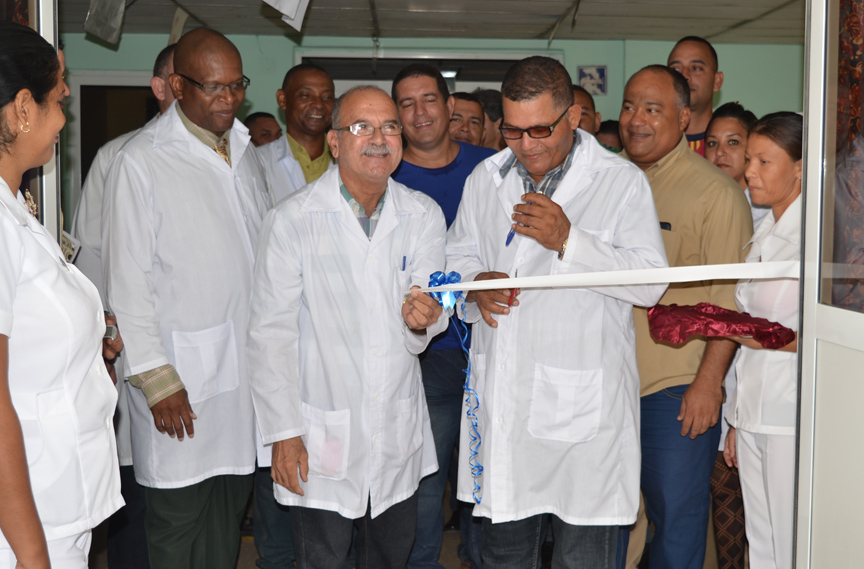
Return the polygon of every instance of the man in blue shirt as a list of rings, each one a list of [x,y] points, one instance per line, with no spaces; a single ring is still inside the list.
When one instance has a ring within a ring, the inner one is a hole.
[[[412,64],[400,71],[394,80],[392,90],[406,142],[401,163],[391,177],[397,181],[432,197],[443,210],[448,228],[455,218],[466,179],[478,164],[496,152],[489,149],[451,140],[449,133],[449,125],[455,102],[438,70],[425,64]],[[421,357],[422,374],[439,466],[438,472],[423,479],[419,488],[418,516],[415,542],[408,565],[410,569],[441,568],[438,562],[441,547],[444,521],[443,498],[452,451],[458,439],[467,359],[464,354],[455,323],[451,321],[447,333],[439,336]],[[472,529],[479,531],[479,524],[470,523],[470,517],[462,527],[463,545],[468,547],[467,555],[460,555],[465,562],[469,559],[479,568],[479,538],[472,536]]]

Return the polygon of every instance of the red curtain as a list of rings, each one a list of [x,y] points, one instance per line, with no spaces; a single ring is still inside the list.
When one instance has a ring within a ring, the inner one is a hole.
[[[834,280],[833,305],[864,312],[864,175],[864,141],[862,137],[862,69],[864,65],[864,0],[840,0],[837,120],[834,249],[834,262],[848,267],[853,265],[862,274],[848,274],[843,278]]]

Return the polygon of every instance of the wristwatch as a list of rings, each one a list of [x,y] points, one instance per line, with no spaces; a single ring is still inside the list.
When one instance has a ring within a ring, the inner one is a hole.
[[[565,238],[558,253],[558,257],[559,261],[563,260],[568,242],[569,237]]]

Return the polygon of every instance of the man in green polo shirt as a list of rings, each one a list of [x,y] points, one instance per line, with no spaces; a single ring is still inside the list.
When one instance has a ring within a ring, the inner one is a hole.
[[[325,135],[330,127],[331,114],[335,98],[333,81],[324,69],[314,64],[304,63],[296,66],[288,71],[276,95],[277,103],[285,111],[286,135],[257,149],[268,173],[276,202],[319,178],[334,163]]]

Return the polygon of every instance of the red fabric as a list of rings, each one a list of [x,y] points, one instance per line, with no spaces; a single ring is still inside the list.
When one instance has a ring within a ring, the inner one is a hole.
[[[655,340],[677,344],[682,344],[695,335],[710,337],[739,336],[751,336],[764,347],[770,349],[778,349],[794,341],[795,334],[792,330],[767,319],[754,317],[746,313],[737,313],[709,303],[701,303],[695,306],[657,305],[648,310],[648,314],[650,331]]]

